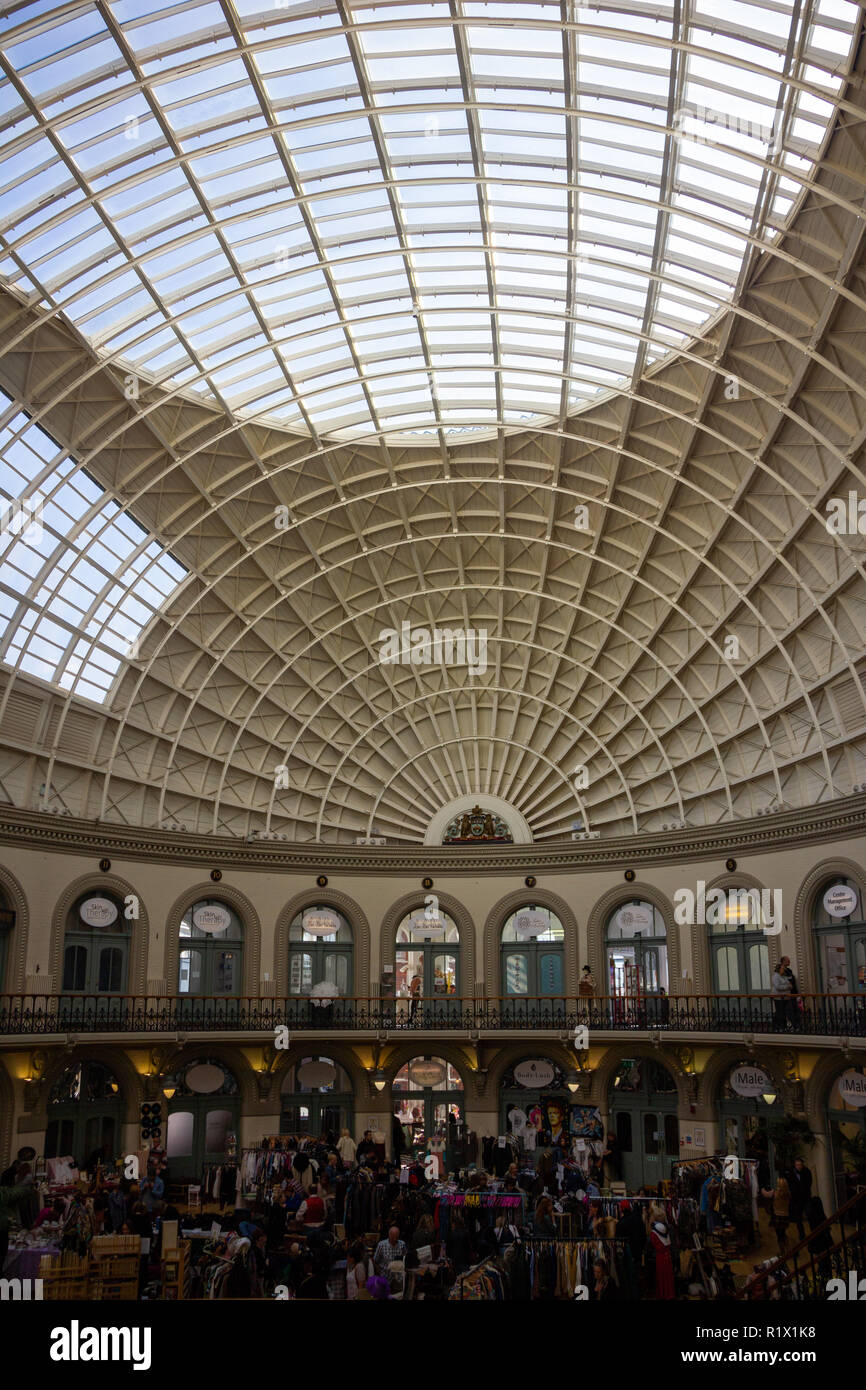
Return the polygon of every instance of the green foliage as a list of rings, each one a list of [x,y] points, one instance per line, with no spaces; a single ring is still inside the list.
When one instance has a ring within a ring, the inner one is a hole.
[[[776,1171],[790,1168],[797,1157],[803,1157],[802,1149],[806,1146],[811,1147],[815,1142],[815,1138],[804,1119],[788,1115],[781,1119],[773,1121],[768,1125],[768,1133],[774,1147]]]

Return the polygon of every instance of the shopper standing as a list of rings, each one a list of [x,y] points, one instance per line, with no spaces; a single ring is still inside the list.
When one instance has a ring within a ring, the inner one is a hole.
[[[798,1157],[794,1161],[793,1167],[786,1175],[790,1194],[789,1201],[789,1217],[796,1225],[800,1240],[805,1239],[804,1215],[811,1197],[812,1187],[812,1172],[805,1164],[802,1158]]]
[[[387,1238],[379,1241],[374,1253],[373,1261],[376,1273],[387,1277],[390,1263],[404,1258],[407,1250],[406,1244],[400,1237],[400,1228],[393,1224],[389,1229]]]
[[[354,1166],[357,1149],[355,1142],[348,1129],[344,1128],[341,1133],[337,1146],[340,1157],[347,1169]]]
[[[775,1031],[784,1031],[789,1020],[789,1015],[791,996],[791,987],[790,970],[785,971],[790,964],[788,957],[783,957],[773,971],[771,982],[771,993],[774,1009],[774,1025]]]

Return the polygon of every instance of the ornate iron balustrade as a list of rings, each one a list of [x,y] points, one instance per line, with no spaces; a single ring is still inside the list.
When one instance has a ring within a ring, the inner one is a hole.
[[[779,1002],[764,994],[724,995],[585,997],[564,996],[479,998],[467,996],[435,995],[418,1000],[357,996],[326,1001],[306,996],[152,996],[30,993],[0,995],[0,1036],[25,1035],[234,1031],[267,1033],[284,1024],[291,1032],[314,1030],[423,1032],[483,1030],[502,1031],[571,1030],[584,1025],[591,1033],[671,1032],[866,1037],[866,994],[801,995],[798,1000]]]

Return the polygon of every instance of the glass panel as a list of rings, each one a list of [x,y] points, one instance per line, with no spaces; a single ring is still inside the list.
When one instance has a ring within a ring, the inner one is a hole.
[[[335,985],[342,996],[348,992],[348,961],[346,955],[329,953],[324,958],[324,980]]]
[[[505,992],[509,995],[528,995],[528,960],[525,954],[510,954],[505,957]]]
[[[854,940],[854,955],[855,989],[860,990],[866,989],[866,938],[861,936]]]
[[[731,992],[735,993],[740,991],[739,964],[739,958],[736,946],[732,945],[727,945],[723,947],[716,947],[715,952],[717,987],[720,992]]]
[[[179,969],[179,994],[200,994],[202,990],[202,954],[199,950],[187,949],[180,952]]]
[[[87,955],[86,948],[80,945],[72,945],[65,948],[64,957],[63,989],[76,992],[83,992],[85,988]]]
[[[210,1154],[221,1154],[225,1152],[227,1145],[227,1135],[233,1128],[232,1112],[226,1109],[209,1110],[206,1116],[205,1137],[205,1153]]]
[[[617,1140],[618,1145],[623,1152],[632,1152],[632,1119],[631,1114],[625,1111],[619,1111],[615,1117]]]
[[[749,987],[751,992],[767,991],[770,987],[770,976],[768,947],[766,941],[750,945],[748,949],[749,975]]]
[[[74,1154],[74,1122],[70,1119],[50,1120],[46,1129],[44,1156],[48,1158],[67,1157],[71,1155],[77,1159],[79,1155]]]
[[[658,993],[659,985],[659,963],[658,952],[653,950],[645,950],[642,957],[642,986],[645,993]]]
[[[410,993],[411,982],[416,975],[421,978],[423,991],[423,952],[420,948],[410,950],[397,950],[396,955],[396,991],[397,997],[404,998],[408,997]]]
[[[644,1153],[648,1156],[655,1156],[659,1151],[659,1142],[657,1138],[659,1120],[657,1115],[650,1113],[643,1115],[643,1129]]]
[[[166,1153],[168,1158],[191,1156],[193,1151],[194,1117],[192,1112],[186,1111],[173,1111],[168,1116],[167,1126]]]
[[[825,968],[825,987],[828,993],[838,992],[842,993],[849,992],[849,983],[847,953],[845,936],[841,933],[828,933],[822,937]]]
[[[217,995],[234,994],[236,985],[236,967],[239,953],[232,951],[217,952],[213,986],[213,993]]]
[[[88,1118],[85,1126],[84,1147],[82,1160],[86,1165],[97,1152],[99,1160],[103,1162],[113,1162],[115,1155],[115,1121],[113,1116],[93,1116]]]
[[[312,971],[312,957],[309,953],[293,952],[290,957],[289,974],[289,989],[291,994],[298,995],[304,995],[309,994],[313,984]]]
[[[436,954],[433,959],[433,992],[438,995],[455,993],[456,988],[456,958],[449,954]]]
[[[539,957],[539,993],[544,996],[559,995],[563,994],[563,962],[561,952],[546,952]]]
[[[666,1154],[670,1157],[679,1157],[679,1121],[677,1116],[673,1114],[667,1114],[664,1118],[664,1141]]]
[[[123,953],[121,949],[107,947],[100,950],[97,988],[99,992],[119,992],[122,988],[122,977]]]

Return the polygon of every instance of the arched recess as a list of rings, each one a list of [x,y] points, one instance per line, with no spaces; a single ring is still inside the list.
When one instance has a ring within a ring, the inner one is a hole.
[[[818,890],[826,880],[835,876],[850,878],[857,883],[862,894],[866,894],[866,877],[861,866],[854,861],[840,856],[835,856],[822,862],[813,868],[803,881],[798,891],[794,909],[794,947],[802,975],[797,978],[804,992],[818,992],[822,988],[812,925],[812,914]]]
[[[9,1075],[4,1064],[0,1061],[0,1166],[4,1169],[9,1165],[12,1156],[13,1128],[15,1109],[14,1084],[12,1079]]]
[[[122,899],[134,894],[138,901],[138,917],[129,919],[130,937],[129,972],[125,994],[144,995],[147,991],[147,961],[149,938],[149,920],[143,896],[134,885],[114,874],[93,873],[82,876],[67,886],[55,907],[52,919],[50,968],[51,990],[59,992],[63,974],[63,954],[67,918],[74,901],[87,891],[111,891]]]
[[[782,1050],[769,1047],[757,1048],[734,1044],[715,1049],[698,1079],[696,1102],[698,1113],[716,1112],[718,1103],[719,1088],[724,1078],[738,1064],[748,1061],[764,1070],[772,1080],[783,1102],[786,1113],[792,1113],[794,1106],[794,1087],[786,1074]]]
[[[578,954],[578,921],[568,903],[556,894],[544,889],[529,889],[525,887],[503,896],[489,912],[484,926],[483,951],[483,978],[484,994],[488,997],[500,994],[500,942],[502,927],[512,913],[531,902],[549,909],[559,918],[564,928],[565,992],[569,995],[577,995],[579,971]]]
[[[436,892],[440,908],[452,917],[458,928],[460,937],[462,980],[459,991],[462,996],[474,993],[474,978],[477,965],[475,928],[473,919],[461,901],[446,894]],[[393,968],[395,960],[397,929],[404,916],[414,909],[423,909],[425,904],[425,889],[419,888],[417,892],[407,894],[390,905],[383,917],[380,932],[380,970]]]
[[[372,1088],[369,1073],[351,1047],[344,1043],[332,1043],[319,1039],[301,1039],[279,1053],[271,1074],[273,1078],[272,1096],[278,1099],[282,1092],[283,1081],[288,1070],[299,1063],[302,1058],[312,1055],[327,1055],[344,1068],[351,1081],[356,1105],[360,1106],[380,1094]]]
[[[215,1042],[206,1031],[195,1037],[191,1037],[181,1045],[166,1051],[161,1059],[160,1077],[176,1072],[199,1058],[213,1057],[222,1063],[234,1075],[239,1087],[241,1120],[250,1112],[262,1108],[256,1072],[241,1046],[220,1040]]]
[[[116,1047],[89,1043],[85,1041],[74,1047],[61,1051],[52,1051],[39,1090],[39,1098],[33,1110],[40,1115],[40,1122],[44,1125],[49,1096],[54,1085],[66,1070],[77,1063],[90,1061],[101,1063],[114,1073],[119,1084],[123,1106],[123,1124],[138,1124],[140,1117],[140,1103],[146,1099],[142,1079],[126,1052]]]
[[[358,997],[370,994],[370,977],[371,934],[368,919],[359,904],[346,894],[328,888],[320,889],[315,887],[296,895],[283,906],[276,920],[274,950],[274,972],[275,992],[278,997],[286,994],[288,987],[289,959],[289,932],[292,921],[303,908],[319,905],[331,906],[340,911],[350,924],[353,936],[353,967],[354,981],[350,992]]]
[[[708,927],[706,923],[701,924],[696,922],[689,929],[691,933],[691,951],[693,980],[695,992],[699,994],[712,994],[714,989],[708,941]],[[730,888],[738,888],[763,890],[766,886],[753,876],[743,872],[738,871],[732,874],[727,872],[718,876],[710,881],[706,881],[705,891],[708,895],[712,889],[718,888],[726,891]],[[772,938],[767,938],[772,957]],[[797,962],[794,962],[794,972],[797,973]]]
[[[594,905],[587,921],[587,948],[588,962],[597,984],[599,994],[607,994],[607,972],[605,935],[608,919],[613,910],[622,904],[640,899],[650,902],[657,908],[665,923],[670,988],[668,993],[678,993],[681,983],[681,955],[679,934],[682,929],[675,924],[672,904],[660,890],[646,883],[638,881],[632,884],[622,884],[606,892]]]
[[[587,1095],[582,1089],[575,1097],[576,1102],[595,1105],[604,1112],[608,1113],[610,1088],[618,1067],[626,1058],[636,1058],[652,1060],[665,1068],[676,1083],[678,1112],[686,1113],[691,1097],[687,1080],[674,1057],[665,1051],[647,1044],[633,1044],[629,1042],[616,1045],[608,1048],[601,1062],[593,1072],[591,1089]]]
[[[165,921],[164,964],[166,990],[169,995],[177,994],[179,957],[179,929],[184,914],[195,903],[203,900],[224,901],[236,912],[243,925],[243,995],[257,997],[260,993],[261,925],[258,914],[250,900],[237,889],[222,882],[215,884],[209,881],[186,890],[172,904]]]
[[[509,827],[514,844],[529,844],[533,842],[532,832],[528,822],[519,810],[509,802],[490,794],[470,793],[453,799],[439,809],[432,818],[425,834],[424,845],[441,846],[446,828],[451,820],[459,814],[471,811],[477,804],[503,819]]]
[[[578,1068],[578,1060],[576,1054],[561,1043],[544,1040],[534,1044],[530,1037],[523,1041],[518,1041],[498,1050],[488,1070],[486,1084],[487,1095],[498,1096],[502,1078],[506,1071],[520,1062],[529,1058],[544,1057],[560,1067],[563,1072],[568,1073]],[[574,1103],[582,1103],[583,1093],[574,1093]]]
[[[866,1060],[860,1052],[845,1054],[837,1048],[821,1056],[804,1086],[804,1104],[805,1114],[810,1129],[813,1133],[825,1133],[827,1126],[827,1108],[833,1086],[840,1075],[849,1068],[866,1068]]]
[[[6,965],[5,980],[0,979],[0,990],[12,993],[23,992],[26,987],[27,949],[29,926],[29,910],[24,890],[18,879],[4,866],[0,864],[0,885],[12,909],[16,915],[16,921]]]
[[[408,1062],[419,1056],[434,1056],[443,1058],[456,1069],[462,1080],[467,1104],[478,1103],[481,1094],[474,1065],[467,1053],[441,1035],[413,1040],[399,1044],[389,1051],[386,1057],[380,1060],[380,1065],[387,1078],[387,1086],[384,1094],[390,1095],[390,1088],[398,1071]]]

